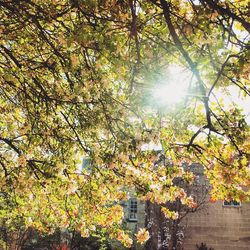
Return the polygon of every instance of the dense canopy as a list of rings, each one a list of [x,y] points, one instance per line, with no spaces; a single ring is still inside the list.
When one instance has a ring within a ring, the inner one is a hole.
[[[245,109],[237,105],[237,100],[244,99],[242,107],[249,105],[250,86],[250,5],[248,0],[231,0],[227,1],[205,0],[57,0],[0,0],[0,163],[1,173],[0,177],[1,223],[7,226],[21,221],[27,225],[49,233],[58,228],[72,228],[80,231],[86,237],[100,228],[111,237],[116,238],[128,247],[131,243],[130,236],[120,228],[123,214],[120,201],[126,200],[131,195],[163,205],[178,198],[187,206],[195,208],[195,200],[185,195],[183,188],[172,184],[178,176],[191,183],[194,176],[183,168],[184,164],[199,163],[203,165],[211,184],[211,199],[249,200],[250,173],[249,168],[250,138]],[[171,95],[178,97],[179,86],[188,78],[188,86],[183,98],[174,103],[170,103],[171,96],[167,95],[161,98],[154,93],[171,91],[166,89],[161,91],[161,87],[171,83],[174,89]],[[138,232],[138,241],[143,242],[148,236],[145,230]],[[176,218],[176,214],[163,207],[163,213],[168,217]],[[234,103],[230,95],[239,96]],[[82,159],[89,163],[82,168]],[[162,155],[166,161],[159,160]]]

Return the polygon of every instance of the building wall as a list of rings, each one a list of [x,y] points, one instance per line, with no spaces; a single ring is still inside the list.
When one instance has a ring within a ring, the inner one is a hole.
[[[191,188],[191,194],[195,196],[196,200],[200,201],[202,205],[199,210],[192,213],[188,213],[186,217],[181,222],[180,228],[184,233],[184,240],[182,245],[177,249],[190,250],[197,250],[196,245],[200,245],[201,243],[205,243],[209,250],[210,246],[214,250],[250,250],[250,203],[242,203],[239,207],[231,206],[224,206],[222,201],[218,201],[214,203],[209,202],[208,192],[209,190],[209,183],[203,172],[203,166],[196,164],[192,164],[190,167],[190,171],[194,172],[196,176],[196,181]],[[146,202],[145,207],[141,201],[138,207],[138,222],[133,224],[134,228],[138,229],[145,226],[145,220],[148,221],[146,226],[149,230],[151,234],[150,240],[144,245],[144,249],[151,250],[172,250],[174,249],[169,249],[163,244],[167,239],[170,233],[165,230],[169,225],[160,210],[159,206]],[[158,243],[159,239],[161,244]]]
[[[136,233],[140,228],[144,228],[145,226],[145,202],[138,200],[137,201],[137,219],[138,220],[134,221],[129,220],[129,200],[128,202],[124,202],[122,205],[124,208],[124,222],[125,222],[127,227],[132,231],[130,232]]]
[[[183,250],[197,250],[196,245],[198,244],[205,243],[209,247],[213,248],[213,250],[250,250],[250,203],[244,203],[239,207],[223,206],[222,200],[214,203],[207,202],[202,209],[196,212],[188,214],[182,224],[184,227],[184,233],[185,237],[183,245]],[[127,224],[131,231],[135,233],[139,228],[143,228],[145,225],[145,207],[144,203],[138,201],[138,222],[129,222],[127,219]],[[159,227],[163,225],[164,219],[157,205],[155,205],[153,210],[151,206],[151,212],[154,211],[154,218],[152,228],[153,232],[159,232]],[[161,249],[167,249],[162,246],[156,249],[156,242],[151,242],[150,246],[146,244],[146,249],[156,250]],[[158,234],[153,237],[157,242],[158,239]],[[137,246],[133,249],[140,249],[141,247]]]
[[[219,201],[215,203],[210,203],[203,209],[195,213],[188,215],[184,221],[185,225],[185,233],[184,250],[192,250],[196,249],[196,244],[206,243],[207,247],[211,247],[215,250],[250,250],[250,203],[244,203],[239,207],[233,207],[223,206],[223,201]]]

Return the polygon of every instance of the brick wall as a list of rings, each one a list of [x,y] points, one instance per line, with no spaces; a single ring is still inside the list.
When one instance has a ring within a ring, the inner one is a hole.
[[[191,194],[195,196],[196,200],[200,200],[202,205],[200,210],[193,213],[189,213],[182,222],[181,228],[184,227],[184,232],[185,238],[183,244],[183,250],[196,250],[196,244],[206,243],[207,246],[213,248],[213,250],[250,250],[250,203],[244,203],[237,207],[223,206],[223,202],[219,201],[214,203],[208,202],[209,183],[204,175],[202,166],[198,164],[192,164],[189,168],[196,176],[196,181],[191,188]],[[148,203],[147,202],[145,207],[143,202],[138,202],[138,219],[137,223],[128,223],[133,232],[145,226],[145,219],[153,222],[150,228],[151,238],[144,247],[144,249],[155,250],[166,250],[167,248],[161,244],[160,248],[158,243],[159,237],[166,238],[162,229],[167,226],[165,218],[161,212],[159,206]],[[207,201],[203,204],[204,199]]]
[[[209,247],[211,247],[215,250],[250,250],[250,203],[244,203],[239,207],[229,207],[223,206],[223,201],[219,201],[215,203],[210,203],[203,209],[193,214],[189,214],[183,223],[185,224],[185,233],[184,250],[196,250],[196,244],[205,243]]]

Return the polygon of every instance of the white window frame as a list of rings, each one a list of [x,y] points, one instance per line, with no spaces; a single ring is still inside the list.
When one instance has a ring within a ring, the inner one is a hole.
[[[234,200],[230,201],[224,200],[223,203],[223,207],[237,207],[235,208],[241,207],[241,202],[238,202]]]
[[[135,222],[139,219],[137,219],[138,211],[138,202],[136,198],[131,198],[129,199],[128,214],[128,221]]]

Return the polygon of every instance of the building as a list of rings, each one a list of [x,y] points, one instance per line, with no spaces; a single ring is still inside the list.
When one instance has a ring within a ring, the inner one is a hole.
[[[191,250],[195,249],[195,245],[203,242],[209,247],[211,247],[215,250],[250,250],[250,203],[242,203],[232,202],[218,201],[214,203],[207,203],[207,205],[204,209],[192,214],[188,215],[185,221],[186,225],[186,229],[184,243],[184,250]]]
[[[146,227],[150,230],[151,237],[142,249],[149,250],[193,250],[198,249],[196,245],[206,244],[207,247],[216,250],[250,250],[250,203],[240,203],[233,201],[218,201],[213,203],[209,201],[208,188],[208,182],[204,176],[203,169],[200,165],[193,165],[192,168],[197,177],[197,181],[192,188],[191,192],[199,200],[200,204],[199,209],[192,211],[188,211],[182,219],[175,221],[166,219],[162,213],[159,206],[147,202],[143,204],[132,197],[125,207],[125,213],[126,219],[131,229],[135,231],[142,227]],[[182,216],[185,212],[184,208],[177,206]]]

